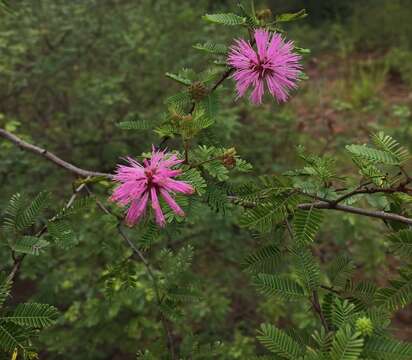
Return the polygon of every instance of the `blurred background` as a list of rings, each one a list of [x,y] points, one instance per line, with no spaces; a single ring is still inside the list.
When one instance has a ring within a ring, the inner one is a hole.
[[[235,1],[203,0],[19,0],[10,2],[12,11],[2,13],[0,24],[0,126],[59,155],[83,168],[111,172],[122,156],[140,154],[159,141],[153,132],[131,132],[120,130],[115,123],[139,117],[158,122],[164,110],[164,100],[179,88],[163,75],[168,71],[176,72],[185,67],[201,70],[211,59],[192,48],[195,43],[209,40],[230,44],[233,38],[248,35],[206,23],[200,17],[206,13],[237,10]],[[370,132],[383,129],[408,147],[411,138],[412,68],[412,2],[407,0],[298,0],[276,1],[256,1],[258,9],[270,8],[273,14],[308,9],[308,17],[286,28],[288,38],[313,52],[305,57],[304,69],[308,76],[286,105],[279,105],[269,98],[257,109],[243,99],[235,102],[232,82],[228,81],[221,90],[223,99],[216,132],[210,138],[227,147],[235,146],[239,155],[255,165],[251,176],[281,172],[298,164],[294,146],[301,143],[311,152],[337,154],[339,168],[348,175],[354,171],[343,145],[368,139]],[[162,329],[152,305],[153,294],[141,267],[135,274],[136,290],[129,296],[107,278],[129,254],[113,227],[97,210],[92,208],[76,222],[77,246],[69,251],[57,250],[27,261],[15,286],[13,301],[32,299],[56,305],[63,314],[57,326],[43,333],[38,340],[42,359],[134,359],[137,351],[153,347]],[[203,215],[189,220],[189,227],[167,233],[152,246],[151,255],[156,260],[156,249],[165,245],[174,251],[189,243],[195,252],[191,276],[198,279],[202,292],[200,300],[184,309],[184,317],[176,321],[176,340],[185,346],[185,334],[196,334],[204,342],[222,341],[227,359],[249,359],[255,352],[255,329],[262,321],[302,325],[312,321],[307,309],[297,302],[292,308],[279,300],[265,300],[258,296],[242,266],[243,256],[267,240],[256,239],[236,225],[237,213],[211,212],[205,207]],[[319,257],[344,250],[351,252],[358,260],[360,276],[385,282],[394,265],[385,258],[384,225],[377,221],[339,214],[331,216],[316,244]],[[59,168],[0,140],[0,211],[15,191],[32,195],[49,188],[57,208],[70,198],[74,178]],[[398,338],[412,340],[412,311],[404,310],[392,322]],[[10,265],[10,253],[0,250],[1,267]],[[104,202],[109,190],[103,185],[95,188]]]

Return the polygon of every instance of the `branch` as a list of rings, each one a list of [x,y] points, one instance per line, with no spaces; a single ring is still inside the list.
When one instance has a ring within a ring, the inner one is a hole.
[[[388,220],[400,222],[407,224],[412,225],[412,219],[393,213],[382,211],[377,211],[354,207],[345,205],[335,204],[331,202],[319,201],[320,202],[298,204],[298,208],[305,210],[309,210],[311,208],[323,209],[327,209],[345,212],[366,216],[368,217],[379,218],[383,220]]]
[[[12,254],[14,263],[11,271],[8,276],[9,281],[13,281],[19,271],[23,261],[25,259],[26,255],[27,254],[23,254],[19,257],[16,257],[14,251]],[[70,208],[81,190],[85,187],[85,184],[80,184],[76,189],[75,188],[71,197],[64,207],[64,209],[66,209]],[[39,237],[41,237],[47,230],[47,225],[46,225],[34,236]],[[51,219],[51,221],[55,219],[57,217],[55,216]]]
[[[359,194],[368,194],[383,193],[392,194],[397,192],[410,193],[412,192],[411,188],[406,187],[407,182],[401,184],[397,187],[393,188],[370,188],[361,186],[350,192],[341,196],[337,199],[331,202],[337,204],[349,198]]]
[[[322,310],[319,300],[318,292],[315,289],[314,291],[313,289],[311,302],[314,310],[318,315],[324,328],[326,331],[327,332],[329,331],[329,327],[325,317]]]
[[[140,250],[127,235],[124,231],[122,227],[122,219],[117,216],[106,207],[100,200],[95,197],[96,204],[105,214],[113,216],[118,220],[117,229],[119,234],[143,264],[152,283],[156,301],[159,308],[162,304],[162,298],[160,294],[157,278],[153,271],[151,266],[149,262]],[[164,315],[161,310],[160,310],[159,310],[160,318],[164,331],[168,348],[170,352],[171,358],[172,360],[176,359],[176,352],[173,337],[170,328],[168,319]],[[86,184],[85,186],[86,190],[89,196],[94,196],[92,192]]]
[[[318,315],[323,327],[326,331],[327,332],[329,331],[329,327],[323,312],[320,304],[319,299],[318,290],[314,289],[311,296],[309,300],[315,313]],[[293,233],[292,228],[288,220],[286,218],[285,222],[287,230],[292,241],[294,241],[294,237]]]
[[[70,172],[82,177],[106,177],[110,178],[113,176],[111,174],[92,171],[83,169],[65,161],[54,154],[42,148],[35,145],[29,143],[25,141],[13,134],[5,130],[0,128],[0,136],[12,142],[20,148],[41,156],[63,168]]]
[[[0,128],[0,136],[12,142],[22,149],[44,157],[48,160],[67,170],[68,171],[83,177],[96,176],[100,176],[108,178],[112,178],[111,174],[92,171],[79,168],[65,161],[44,149],[24,141],[16,136]],[[390,220],[412,225],[412,219],[393,213],[371,210],[344,205],[340,205],[335,202],[318,201],[313,203],[305,203],[298,205],[298,208],[308,210],[313,207],[320,209],[328,209],[345,212],[356,214],[369,217],[378,218],[385,220]],[[238,202],[236,197],[229,196],[229,200],[235,203]],[[248,207],[253,207],[256,205],[252,204],[242,205]],[[370,194],[378,191],[374,191],[369,190]],[[384,188],[379,190],[380,191],[385,192]],[[342,196],[339,201],[343,200]]]

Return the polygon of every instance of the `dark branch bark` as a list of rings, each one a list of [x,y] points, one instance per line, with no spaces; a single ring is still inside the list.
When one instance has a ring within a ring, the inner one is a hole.
[[[315,289],[314,291],[313,289],[311,302],[314,310],[318,315],[323,326],[327,333],[329,331],[329,327],[325,317],[322,310],[319,300],[318,292]]]

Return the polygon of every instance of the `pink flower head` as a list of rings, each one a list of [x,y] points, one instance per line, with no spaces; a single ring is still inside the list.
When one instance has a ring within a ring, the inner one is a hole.
[[[181,174],[181,170],[172,168],[176,165],[182,162],[173,154],[168,154],[163,151],[157,151],[153,148],[151,159],[147,159],[143,161],[143,165],[129,157],[127,158],[129,166],[119,165],[114,176],[114,180],[120,183],[111,196],[111,200],[123,206],[129,205],[126,218],[126,223],[130,226],[135,225],[145,213],[149,198],[154,212],[156,221],[159,226],[164,227],[166,223],[159,201],[159,196],[161,196],[171,209],[177,214],[181,216],[185,215],[183,211],[170,194],[176,193],[191,194],[195,191],[191,185],[183,181],[172,179]]]
[[[242,39],[236,40],[235,45],[231,49],[228,56],[228,64],[236,70],[232,76],[236,82],[238,97],[243,97],[250,86],[254,87],[250,98],[253,103],[258,104],[262,102],[264,91],[264,83],[266,79],[267,87],[272,96],[276,98],[278,102],[285,102],[291,89],[296,88],[297,81],[301,66],[300,64],[301,56],[293,51],[294,46],[292,41],[285,42],[279,34],[271,34],[267,31],[262,29],[257,29],[254,34],[257,50],[256,52],[250,43]]]

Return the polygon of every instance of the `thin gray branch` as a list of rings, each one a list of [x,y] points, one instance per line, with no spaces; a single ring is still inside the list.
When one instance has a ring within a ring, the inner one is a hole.
[[[400,222],[407,224],[412,225],[412,219],[398,214],[381,211],[377,211],[360,208],[344,205],[337,204],[321,201],[317,202],[299,204],[298,208],[305,210],[309,210],[311,208],[323,209],[327,209],[345,212],[386,220],[390,220]]]
[[[26,254],[22,254],[20,257],[16,257],[13,251],[13,258],[14,262],[13,267],[8,276],[9,281],[13,281],[16,276],[18,273],[22,264],[22,263],[26,256]],[[71,197],[64,207],[64,209],[69,209],[73,204],[78,195],[82,190],[85,186],[85,184],[80,184],[73,192],[72,196]],[[36,237],[41,237],[47,230],[47,225],[45,225],[36,235]],[[57,218],[56,217],[56,216],[49,220],[52,221]]]
[[[111,174],[92,171],[83,169],[65,161],[54,154],[42,148],[35,145],[29,143],[25,141],[13,134],[3,129],[0,129],[0,136],[12,142],[20,148],[41,156],[51,161],[70,172],[83,177],[96,177],[98,176],[110,178],[113,176]]]
[[[113,213],[100,201],[95,197],[96,204],[105,214],[110,215],[114,217],[118,220],[117,229],[119,234],[143,264],[145,267],[152,284],[155,295],[156,301],[159,308],[162,304],[162,298],[160,292],[157,278],[153,271],[151,266],[149,262],[144,255],[128,236],[123,229],[122,224],[122,219],[118,217]],[[164,315],[160,309],[159,314],[160,320],[164,329],[167,345],[169,349],[172,360],[176,359],[176,351],[174,342],[168,319]],[[94,196],[92,192],[86,184],[85,188],[89,196]]]
[[[111,174],[91,171],[79,168],[65,161],[44,149],[29,143],[10,133],[3,129],[0,129],[0,136],[12,142],[22,149],[23,149],[44,157],[49,160],[69,171],[83,177],[96,176],[100,176],[110,178],[114,177]],[[351,213],[370,217],[396,221],[412,225],[412,219],[393,213],[371,210],[338,204],[333,202],[318,201],[311,203],[306,203],[298,205],[299,208],[307,210],[313,207],[320,209],[327,209]],[[230,195],[229,200],[235,203],[238,203],[237,198]],[[250,204],[241,204],[245,207],[254,207],[254,203]]]

